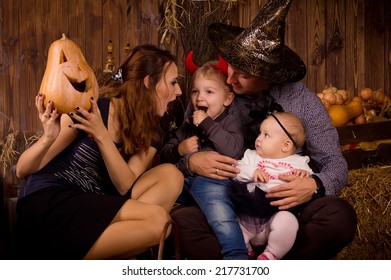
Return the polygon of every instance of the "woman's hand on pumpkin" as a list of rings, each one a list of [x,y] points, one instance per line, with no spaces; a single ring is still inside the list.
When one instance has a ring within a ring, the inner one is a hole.
[[[70,127],[79,129],[83,130],[90,135],[96,140],[100,139],[104,136],[108,135],[108,132],[104,124],[101,116],[100,111],[95,100],[91,97],[91,109],[92,110],[88,111],[80,107],[76,107],[75,109],[79,114],[72,113],[68,114],[77,122],[70,126]]]
[[[39,118],[43,126],[44,133],[43,135],[49,142],[53,142],[59,134],[61,128],[60,121],[60,114],[58,114],[57,110],[54,106],[54,104],[50,99],[47,103],[46,109],[44,106],[44,98],[45,98],[43,94],[39,94],[36,96],[35,103],[39,114]]]
[[[316,183],[314,179],[310,177],[305,177],[301,178],[293,174],[289,175],[279,175],[279,179],[285,181],[286,183],[281,184],[268,190],[266,196],[268,198],[272,198],[277,199],[269,203],[273,206],[278,206],[279,210],[286,210],[311,200],[312,196],[316,189]]]

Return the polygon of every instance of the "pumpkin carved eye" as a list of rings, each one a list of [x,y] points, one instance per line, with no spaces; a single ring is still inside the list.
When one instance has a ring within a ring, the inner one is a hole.
[[[60,61],[59,64],[62,64],[68,62],[68,60],[66,54],[65,55],[64,51],[61,51],[60,57]]]
[[[79,92],[86,92],[87,90],[86,81],[78,82],[77,81],[75,78],[69,76],[65,73],[64,73],[68,79],[74,89]],[[68,62],[68,59],[64,51],[62,49],[60,56],[60,64],[64,64]],[[79,67],[77,67],[78,72],[83,70]]]

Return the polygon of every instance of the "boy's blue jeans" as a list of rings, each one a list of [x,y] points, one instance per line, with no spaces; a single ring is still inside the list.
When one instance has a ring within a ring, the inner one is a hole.
[[[206,217],[209,224],[217,238],[222,248],[222,253],[223,259],[230,260],[249,259],[242,232],[237,221],[232,202],[229,198],[228,191],[231,181],[229,180],[218,180],[200,176],[190,176],[185,179],[184,187],[182,192],[177,201],[185,205],[191,203],[192,197]]]

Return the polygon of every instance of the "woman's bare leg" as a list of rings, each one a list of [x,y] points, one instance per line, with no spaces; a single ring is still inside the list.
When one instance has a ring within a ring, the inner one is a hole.
[[[164,226],[171,219],[168,214],[181,191],[183,186],[183,175],[173,164],[162,164],[151,169],[143,174],[135,184],[132,190],[132,199],[128,200],[119,211],[111,223],[98,239],[85,257],[85,259],[106,259],[131,257],[138,254],[159,243]]]
[[[183,187],[184,181],[182,173],[172,164],[161,164],[145,172],[138,180],[133,187],[132,192],[132,198],[144,202],[161,206],[169,213],[177,198],[181,192]]]
[[[159,243],[164,226],[170,218],[166,211],[160,206],[148,204],[134,200],[128,200],[119,211],[112,222],[97,240],[84,259],[110,259],[127,258],[138,254]]]

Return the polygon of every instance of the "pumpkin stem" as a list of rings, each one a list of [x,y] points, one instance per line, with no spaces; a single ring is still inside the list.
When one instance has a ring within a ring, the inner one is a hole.
[[[66,33],[62,33],[62,39],[67,39],[66,35],[64,34]]]

